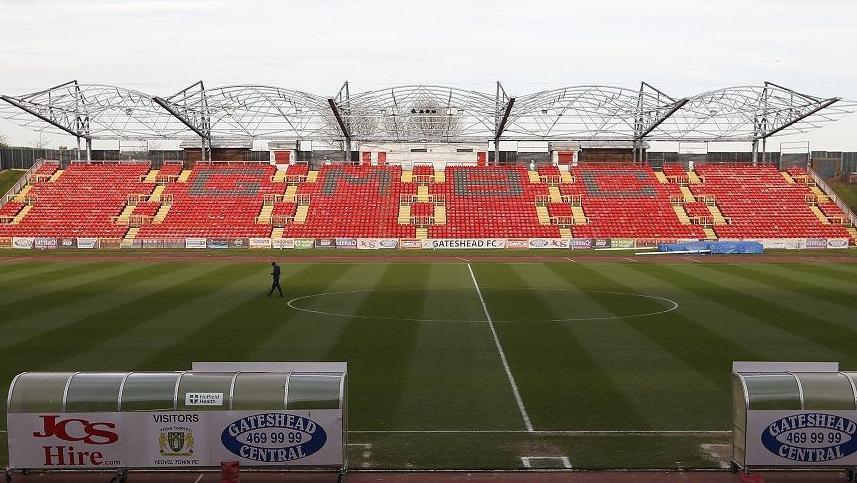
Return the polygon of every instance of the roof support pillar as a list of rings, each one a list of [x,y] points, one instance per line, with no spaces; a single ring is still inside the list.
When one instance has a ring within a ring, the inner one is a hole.
[[[347,162],[351,163],[351,135],[341,115],[340,111],[334,98],[328,98],[328,103],[340,129],[344,137],[344,142],[345,158]]]
[[[92,140],[89,136],[85,138],[86,142],[86,158],[87,162],[93,161],[92,160]]]
[[[754,139],[752,142],[752,166],[756,166],[758,162],[758,139]]]

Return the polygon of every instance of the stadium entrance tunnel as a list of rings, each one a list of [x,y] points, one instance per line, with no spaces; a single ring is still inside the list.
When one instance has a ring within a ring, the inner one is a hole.
[[[493,322],[593,322],[657,316],[678,309],[680,304],[666,297],[625,292],[555,288],[504,288],[480,287]],[[292,310],[322,316],[374,320],[391,320],[417,322],[486,322],[478,296],[473,288],[449,289],[422,289],[392,288],[337,291],[305,295],[288,300],[287,306]]]

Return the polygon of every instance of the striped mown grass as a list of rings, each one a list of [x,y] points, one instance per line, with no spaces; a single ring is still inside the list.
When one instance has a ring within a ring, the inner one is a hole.
[[[838,360],[844,369],[857,369],[857,265],[828,263],[660,264],[598,262],[584,263],[472,263],[471,268],[485,300],[483,308],[466,263],[297,263],[284,265],[285,299],[266,297],[269,266],[219,259],[194,262],[99,260],[52,261],[42,257],[0,264],[0,379],[4,388],[15,374],[24,371],[85,370],[171,370],[187,368],[196,360],[346,360],[350,368],[349,441],[365,445],[350,454],[352,466],[379,468],[520,468],[520,456],[567,456],[576,467],[601,468],[652,467],[718,467],[720,463],[706,453],[727,443],[730,424],[729,375],[732,360]],[[510,367],[506,373],[484,312],[488,311]],[[510,375],[520,391],[522,409],[513,396]],[[522,408],[536,431],[527,433]],[[615,431],[640,431],[630,436]]]

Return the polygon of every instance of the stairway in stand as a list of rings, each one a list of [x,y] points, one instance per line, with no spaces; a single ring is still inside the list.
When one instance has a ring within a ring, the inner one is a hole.
[[[686,211],[682,205],[677,204],[673,204],[672,207],[681,224],[686,225],[690,225],[691,223]]]
[[[582,225],[587,223],[587,219],[585,215],[584,209],[580,206],[571,206],[572,213],[575,226],[576,225]]]
[[[810,210],[812,211],[822,224],[830,224],[830,221],[828,219],[820,209],[815,205],[809,205]]]
[[[158,201],[165,190],[165,186],[161,185],[157,185],[159,186],[156,186],[149,198],[149,202],[158,202]]]
[[[527,172],[530,183],[532,183],[537,184],[541,182],[539,174],[537,171],[532,171],[532,170]]]
[[[155,224],[159,224],[163,222],[171,208],[171,205],[162,204],[159,208],[154,217],[152,222]]]
[[[688,180],[690,184],[702,184],[702,182],[695,171],[687,171]]]
[[[263,205],[257,218],[257,223],[264,224],[270,224],[273,211],[274,207],[273,205]]]
[[[16,195],[14,196],[13,201],[17,202],[18,203],[23,203],[25,200],[27,195],[32,188],[32,185],[28,185],[30,184],[24,186],[22,190]]]
[[[140,229],[139,227],[131,227],[126,233],[124,237],[121,242],[120,246],[124,248],[127,247],[131,247],[133,244],[133,242],[137,235]]]
[[[136,206],[130,205],[126,205],[123,209],[116,221],[120,224],[127,224],[128,221]]]
[[[309,205],[299,205],[296,210],[295,214],[294,223],[299,224],[305,224],[307,216],[309,209]]]
[[[544,225],[550,225],[551,223],[548,208],[545,206],[540,206],[536,205],[536,211],[539,223],[539,224]]]
[[[434,210],[434,224],[439,225],[445,225],[447,222],[446,209],[446,205],[435,205]]]
[[[21,209],[14,217],[11,223],[12,224],[19,224],[24,218],[27,214],[32,208],[32,205],[24,205]]]
[[[708,208],[712,216],[715,225],[726,225],[727,221],[720,210],[719,207],[714,204],[708,204]]]
[[[400,204],[397,222],[400,225],[409,225],[411,216],[411,205],[404,205]]]

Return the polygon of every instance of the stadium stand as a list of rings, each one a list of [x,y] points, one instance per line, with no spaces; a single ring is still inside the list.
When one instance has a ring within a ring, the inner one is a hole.
[[[414,195],[417,189],[416,183],[402,183],[402,168],[398,166],[373,167],[348,165],[344,166],[324,166],[317,172],[298,167],[296,177],[306,177],[298,186],[296,195],[298,204],[295,222],[286,227],[285,236],[298,238],[351,237],[378,237],[413,238],[416,234],[415,225],[398,223],[400,200],[401,195]],[[286,171],[288,180],[293,173],[293,166]],[[305,220],[300,216],[303,207],[306,207]]]
[[[596,165],[573,167],[572,172],[578,183],[560,185],[560,190],[563,195],[574,198],[579,197],[582,210],[588,220],[586,224],[574,227],[573,233],[576,237],[599,238],[662,238],[666,239],[687,238],[697,239],[706,238],[701,226],[690,223],[683,211],[679,212],[672,207],[671,198],[682,195],[677,185],[660,183],[651,167],[625,164],[600,164]]]
[[[15,223],[0,225],[0,236],[40,237],[89,237],[122,238],[129,226],[116,224],[116,219],[127,206],[128,196],[135,193],[150,194],[152,187],[141,182],[141,177],[149,171],[149,163],[95,164],[73,163],[64,171],[58,169],[56,165],[46,163],[38,171],[32,182],[21,191],[25,195],[15,200],[24,204],[25,216],[18,212],[19,219]]]
[[[148,162],[116,163],[73,163],[64,171],[56,163],[46,162],[34,173],[28,184],[0,209],[0,237],[84,237],[119,238],[128,247],[137,239],[224,238],[234,237],[311,238],[622,238],[663,239],[857,238],[844,212],[815,184],[805,170],[794,167],[782,172],[771,166],[702,165],[689,172],[679,165],[667,164],[659,172],[646,165],[605,163],[577,165],[567,172],[545,164],[532,171],[522,166],[447,166],[446,170],[419,164],[407,171],[396,165],[377,166],[331,165],[314,172],[305,164],[291,165],[285,170],[260,162],[198,163],[190,170],[173,161],[152,170]]]
[[[179,178],[167,184],[164,194],[172,196],[171,204],[163,220],[142,227],[137,237],[154,238],[219,237],[269,237],[272,228],[270,223],[257,223],[257,218],[262,211],[264,195],[283,194],[283,185],[272,182],[276,167],[266,163],[198,163],[191,172],[186,182],[182,183]]]
[[[809,180],[803,172],[802,182],[790,182],[773,166],[743,166],[701,165],[694,170],[704,178],[704,183],[690,187],[694,195],[708,195],[713,196],[716,209],[731,222],[713,227],[718,238],[798,238],[807,237],[830,238],[851,238],[844,225],[833,224],[819,211],[820,217],[813,211],[819,195],[805,182]],[[785,174],[798,174],[797,169]]]

